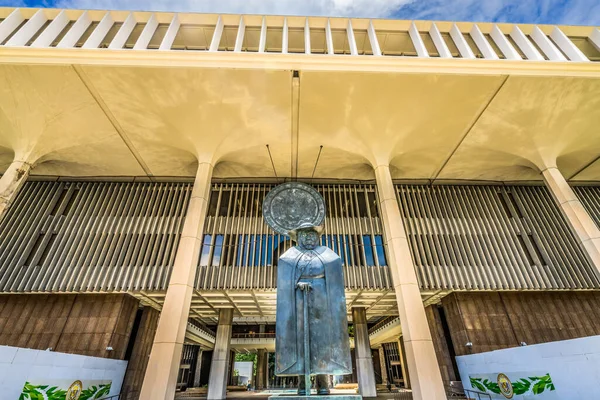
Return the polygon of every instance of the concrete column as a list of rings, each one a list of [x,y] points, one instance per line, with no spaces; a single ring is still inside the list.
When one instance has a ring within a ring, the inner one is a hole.
[[[269,380],[269,359],[270,353],[267,351],[265,355],[265,362],[264,360],[265,368],[264,366],[265,375],[264,388],[267,389],[270,387]]]
[[[197,359],[195,371],[193,383],[193,387],[200,387],[201,372],[202,362],[202,350],[199,346],[197,357]]]
[[[381,370],[382,382],[383,384],[387,384],[388,379],[386,363],[385,358],[385,352],[382,345],[379,349],[379,354],[380,366]]]
[[[14,160],[4,173],[0,179],[0,219],[1,221],[6,212],[15,198],[19,190],[27,179],[32,168],[31,164],[24,161]]]
[[[407,363],[406,356],[402,339],[401,337],[397,342],[398,348],[399,360],[401,364],[401,368],[403,380],[404,382],[404,386],[407,390],[411,388],[410,379],[410,375],[407,368]]]
[[[374,370],[369,339],[366,315],[366,309],[362,307],[354,307],[352,311],[354,330],[355,350],[358,384],[359,392],[363,397],[370,398],[374,398],[377,396]]]
[[[230,371],[230,361],[231,356],[230,351],[230,344],[232,332],[233,309],[221,309],[219,312],[219,318],[214,347],[209,378],[207,400],[221,400],[226,398],[227,387]]]
[[[418,400],[445,400],[446,396],[438,364],[421,297],[413,262],[400,211],[396,196],[396,192],[388,165],[380,165],[375,170],[380,205],[388,252],[388,263],[392,274],[404,341],[408,366],[413,392],[413,399]]]
[[[600,231],[591,217],[587,212],[564,177],[556,167],[551,167],[543,171],[542,174],[546,184],[567,220],[572,230],[587,256],[589,260],[595,268],[599,277],[600,275]]]
[[[169,400],[174,398],[176,387],[176,382],[189,314],[193,290],[194,281],[201,247],[203,229],[211,186],[212,165],[207,163],[200,163],[198,169],[187,212],[166,296],[161,313],[140,396],[143,400]]]
[[[265,374],[265,355],[266,351],[263,349],[259,349],[257,354],[256,377],[255,388],[258,390],[264,390]]]

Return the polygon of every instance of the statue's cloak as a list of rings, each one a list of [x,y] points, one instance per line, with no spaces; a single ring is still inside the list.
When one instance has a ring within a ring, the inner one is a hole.
[[[320,246],[313,250],[317,255],[313,262],[322,262],[324,270],[324,277],[313,280],[313,288],[309,293],[312,303],[309,307],[310,355],[310,374],[322,374],[343,375],[352,373],[350,354],[343,272],[341,258],[328,247]],[[278,264],[276,326],[276,359],[275,374],[282,376],[304,374],[304,309],[303,292],[295,287],[302,272],[297,269],[298,262],[303,254],[298,248],[292,247],[281,256]]]

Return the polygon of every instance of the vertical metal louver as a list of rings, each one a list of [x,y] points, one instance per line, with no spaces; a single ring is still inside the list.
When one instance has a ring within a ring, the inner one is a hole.
[[[4,292],[35,291],[104,291],[163,290],[167,287],[191,191],[191,184],[171,183],[26,182],[7,215],[0,224],[0,289]]]
[[[545,187],[519,186],[427,186],[397,185],[397,193],[419,282],[423,289],[585,289],[598,288],[598,279],[558,208]]]
[[[262,202],[266,194],[274,185],[268,184],[215,184],[212,191],[205,228],[204,244],[199,262],[197,289],[251,289],[276,287],[276,265],[278,257],[292,245],[289,238],[275,233],[267,226],[262,217]],[[374,185],[314,185],[325,199],[327,215],[321,243],[337,252],[344,262],[345,282],[348,289],[389,289],[392,285],[385,254],[383,235]]]
[[[596,226],[600,228],[600,187],[596,186],[574,186],[573,189],[575,193],[581,202],[587,212],[595,222]]]

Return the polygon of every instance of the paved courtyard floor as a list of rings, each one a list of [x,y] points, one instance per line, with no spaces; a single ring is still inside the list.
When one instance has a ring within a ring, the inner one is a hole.
[[[249,391],[231,391],[227,393],[227,399],[246,399],[260,400],[267,399],[271,396],[284,394],[280,391],[273,393],[266,391],[257,392]],[[378,393],[377,399],[398,399],[407,400],[411,399],[410,390],[405,393]],[[189,394],[178,393],[176,396],[176,400],[202,400],[206,399],[206,395],[192,396],[190,392]],[[332,394],[355,394],[355,392],[351,390],[332,390]],[[294,394],[292,390],[287,394]],[[285,399],[282,395],[282,400]]]

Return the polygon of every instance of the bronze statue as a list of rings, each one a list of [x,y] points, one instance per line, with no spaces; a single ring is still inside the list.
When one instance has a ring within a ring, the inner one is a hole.
[[[278,232],[288,234],[298,245],[291,248],[281,256],[278,263],[276,329],[276,359],[275,374],[279,376],[300,376],[299,395],[310,394],[310,376],[315,374],[318,394],[328,394],[327,374],[336,375],[352,374],[351,366],[342,262],[339,256],[329,248],[319,245],[320,234],[325,212],[323,198],[309,185],[294,182],[277,186],[265,198],[263,209],[266,222]]]

